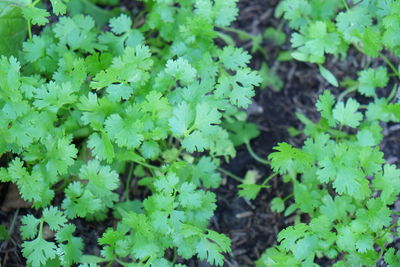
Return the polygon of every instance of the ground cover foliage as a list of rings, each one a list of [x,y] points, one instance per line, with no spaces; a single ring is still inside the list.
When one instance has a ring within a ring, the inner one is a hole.
[[[231,252],[231,240],[226,236],[209,228],[209,224],[216,207],[216,195],[209,190],[220,187],[221,174],[240,182],[238,195],[250,201],[266,193],[272,180],[280,179],[291,188],[292,194],[275,198],[269,203],[271,210],[291,219],[292,223],[278,234],[276,241],[254,264],[260,266],[355,266],[400,266],[400,254],[396,247],[398,220],[396,205],[400,191],[400,169],[386,161],[380,146],[385,137],[384,126],[395,127],[400,120],[399,86],[400,72],[398,65],[399,47],[400,0],[354,1],[280,0],[274,15],[286,21],[291,30],[290,51],[282,52],[277,60],[294,60],[316,64],[320,75],[330,84],[318,98],[315,109],[319,114],[318,121],[298,112],[297,117],[305,127],[301,130],[290,129],[291,134],[306,137],[301,147],[282,141],[268,157],[260,157],[251,147],[251,140],[259,135],[256,125],[246,122],[246,109],[252,102],[255,86],[268,87],[275,91],[281,90],[284,82],[264,64],[258,73],[249,67],[252,52],[268,57],[262,45],[263,39],[269,39],[281,46],[287,37],[280,27],[266,29],[262,37],[229,27],[238,15],[237,1],[185,0],[143,0],[126,9],[119,1],[40,1],[20,0],[0,2],[0,32],[11,38],[0,39],[0,106],[1,110],[0,141],[1,165],[0,182],[15,184],[24,200],[32,203],[32,212],[22,217],[19,229],[22,239],[21,250],[28,266],[186,266],[194,257],[213,265],[224,265],[224,254]],[[256,172],[249,171],[243,179],[219,167],[222,161],[228,162],[236,156],[235,147],[245,145],[251,157],[273,173],[260,180]],[[86,253],[84,239],[76,232],[76,220],[105,221],[111,217],[114,223],[104,231],[96,242],[102,250],[96,255]],[[330,57],[343,62],[353,50],[367,59],[367,67],[351,78],[337,77],[326,63]],[[236,47],[232,33],[250,44],[250,51]],[[0,239],[9,240],[8,230],[2,226]]]
[[[319,259],[328,260],[330,266],[375,266],[382,261],[389,266],[400,266],[399,253],[393,243],[397,238],[398,213],[392,210],[400,192],[400,170],[385,161],[379,147],[383,137],[381,123],[398,123],[400,119],[400,105],[398,97],[399,68],[392,63],[388,56],[397,58],[399,56],[397,32],[398,28],[392,26],[400,19],[398,11],[400,1],[299,1],[281,1],[276,11],[276,16],[284,16],[293,30],[290,41],[293,48],[292,57],[297,60],[318,64],[321,75],[332,85],[346,88],[337,98],[329,91],[324,91],[316,103],[316,108],[320,113],[320,120],[315,123],[300,113],[298,117],[305,124],[304,133],[307,137],[302,147],[296,148],[287,143],[279,143],[269,156],[271,168],[283,177],[284,182],[292,183],[294,202],[286,207],[283,198],[275,198],[271,203],[276,211],[285,211],[285,215],[296,213],[295,223],[280,232],[278,236],[278,246],[269,248],[258,262],[257,266],[314,266]],[[327,56],[331,55],[345,59],[350,48],[370,57],[370,61],[379,57],[384,63],[377,67],[369,67],[358,72],[356,80],[349,79],[340,81],[323,65]],[[362,105],[355,97],[348,97],[353,92],[364,97]]]
[[[79,1],[50,1],[50,10],[39,1],[16,1],[1,3],[4,21],[11,28],[20,30],[14,39],[24,40],[27,31],[27,40],[17,46],[15,40],[3,40],[1,63],[1,155],[7,159],[6,167],[1,168],[1,182],[15,182],[23,199],[30,202],[39,213],[23,216],[20,230],[23,238],[22,251],[28,266],[62,265],[67,266],[77,263],[83,266],[117,262],[127,266],[172,266],[178,257],[187,259],[196,256],[212,264],[223,265],[222,253],[231,250],[228,237],[206,228],[215,208],[215,195],[203,189],[218,187],[221,177],[216,171],[219,157],[231,158],[236,153],[222,122],[230,123],[244,119],[246,115],[240,108],[246,108],[254,94],[253,87],[259,84],[261,79],[258,74],[247,67],[250,57],[243,49],[228,46],[221,48],[215,45],[216,32],[213,28],[228,26],[237,14],[236,1],[144,1],[141,12],[134,18],[122,11],[105,23],[86,14],[75,14]],[[74,236],[75,227],[71,219],[103,220],[108,216],[113,216],[120,221],[116,227],[107,229],[97,242],[104,247],[99,255],[84,255],[82,238]],[[152,193],[143,200],[130,199],[132,176],[139,178],[138,184],[149,189]],[[45,226],[55,233],[53,240],[46,240],[43,233]],[[52,204],[57,193],[62,195],[61,205],[57,207]],[[123,182],[125,192],[121,196],[115,192]],[[34,33],[32,26],[42,26],[38,33]],[[206,152],[194,158],[188,153]],[[166,256],[166,250],[172,250],[172,257]],[[120,175],[126,171],[128,176],[123,180]],[[55,21],[49,22],[51,12]],[[72,13],[66,15],[68,7]]]

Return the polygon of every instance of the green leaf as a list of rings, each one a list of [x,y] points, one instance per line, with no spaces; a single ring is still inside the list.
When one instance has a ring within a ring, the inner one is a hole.
[[[358,219],[365,222],[369,222],[366,225],[371,231],[375,232],[384,228],[390,225],[392,219],[390,215],[391,215],[391,211],[384,203],[381,199],[371,198],[367,203],[367,209],[358,209],[356,214]]]
[[[66,8],[65,2],[67,2],[70,0],[50,0],[51,4],[52,4],[53,12],[57,15],[62,15],[66,13]]]
[[[197,245],[196,248],[196,252],[199,258],[199,259],[203,260],[205,259],[211,264],[219,266],[222,266],[224,257],[223,256],[219,251],[220,251],[219,247],[216,244],[212,243],[206,239],[202,239]]]
[[[335,101],[334,97],[330,91],[326,90],[325,90],[322,95],[320,95],[316,104],[317,109],[321,114],[321,116],[327,120],[330,126],[335,126],[336,122],[334,118],[333,119],[332,109],[335,102]]]
[[[180,203],[182,207],[188,208],[191,209],[195,209],[200,207],[202,203],[202,199],[203,195],[202,195],[201,191],[196,191],[196,187],[194,184],[184,183],[180,187],[179,191],[180,193],[178,197]]]
[[[269,27],[264,31],[263,36],[264,38],[268,40],[272,40],[275,44],[275,45],[280,46],[286,43],[286,38],[287,38],[285,33],[278,29],[271,27]]]
[[[61,175],[66,174],[69,166],[73,165],[75,159],[77,155],[78,151],[72,141],[70,136],[68,137],[59,138],[55,141],[52,137],[45,140],[45,144],[47,149],[47,158],[46,169],[53,175],[57,174],[57,173]]]
[[[112,9],[110,10],[102,8],[96,5],[94,2],[90,1],[73,0],[69,0],[68,3],[67,8],[68,6],[68,12],[73,16],[79,14],[83,14],[91,16],[95,21],[98,27],[103,27],[109,20],[110,19],[115,16],[120,12],[116,9]]]
[[[319,65],[319,69],[322,76],[332,85],[336,87],[340,86],[336,78],[331,72],[321,65]]]
[[[26,22],[23,17],[21,7],[16,5],[4,4],[0,3],[0,36],[6,37],[8,38],[0,38],[0,55],[11,56],[16,56],[18,51],[20,50],[27,33],[27,29]]]
[[[40,221],[40,220],[30,214],[28,214],[21,219],[22,225],[20,229],[23,239],[30,239],[34,238],[37,234],[38,232],[38,228]]]
[[[101,136],[97,133],[93,133],[93,134],[89,136],[88,143],[88,147],[92,150],[93,154],[101,160],[105,160],[109,163],[111,163],[115,157],[114,148],[110,140],[109,136],[105,133],[101,133]]]
[[[285,20],[286,18],[289,22],[289,26],[294,29],[298,29],[302,26],[306,24],[307,24],[307,19],[308,17],[311,13],[311,7],[309,2],[305,0],[290,0],[288,1],[282,1],[278,9],[276,14],[277,16],[281,16],[280,12],[281,13],[283,13]]]
[[[116,34],[120,34],[125,33],[129,31],[132,25],[132,21],[131,20],[127,15],[123,14],[122,14],[118,17],[110,19],[110,21],[109,23],[112,31]]]
[[[197,73],[196,69],[193,68],[187,60],[182,58],[178,58],[177,60],[168,60],[166,64],[165,72],[170,75],[174,77],[177,80],[179,80],[185,84],[189,84],[195,80]]]
[[[394,248],[390,248],[385,252],[384,259],[385,261],[388,265],[388,267],[394,267],[399,265],[400,263],[400,251],[398,251],[396,252]]]
[[[220,55],[220,59],[226,68],[233,70],[236,70],[242,67],[246,67],[250,60],[251,56],[246,51],[241,48],[236,48],[232,46],[225,46]]]
[[[39,110],[46,109],[56,114],[58,110],[65,105],[74,103],[77,99],[75,94],[75,89],[73,89],[70,83],[59,85],[54,82],[51,82],[34,91],[35,95],[35,99],[34,104]]]
[[[382,37],[378,29],[370,28],[369,27],[365,29],[365,30],[362,41],[364,46],[363,47],[363,51],[368,55],[372,57],[378,57],[382,48]]]
[[[187,102],[183,102],[174,107],[173,114],[169,121],[169,125],[171,128],[171,130],[175,135],[180,136],[184,134],[188,129],[193,119],[194,114],[193,113],[190,108],[190,107]]]
[[[88,185],[94,192],[100,195],[104,194],[108,195],[110,191],[114,190],[118,187],[119,183],[119,178],[117,173],[108,166],[102,166],[99,161],[95,160],[90,160],[87,164],[82,166],[79,173],[80,178],[91,182]]]
[[[371,26],[372,22],[371,14],[364,7],[360,6],[356,6],[344,12],[339,13],[336,19],[336,24],[339,31],[343,33],[344,38],[349,42],[356,42],[360,40],[359,36],[360,37],[364,35],[365,29]]]
[[[32,24],[42,26],[49,22],[48,21],[47,17],[48,17],[51,15],[44,9],[39,8],[29,5],[22,9],[22,12],[26,20],[31,21]]]
[[[271,210],[274,212],[281,212],[285,209],[285,205],[283,199],[279,197],[275,197],[271,202]]]
[[[297,52],[294,52],[293,55],[296,59],[303,61],[308,61],[317,63],[322,64],[325,59],[325,53],[337,54],[342,50],[341,41],[338,34],[336,32],[332,32],[328,27],[327,23],[321,21],[317,21],[312,23],[307,27],[301,30],[301,33],[293,33],[291,40],[292,46],[297,48]],[[324,75],[324,71],[319,70]]]
[[[261,84],[262,80],[258,73],[254,71],[250,71],[250,69],[242,69],[237,71],[233,79],[231,84],[233,88],[230,97],[231,103],[240,107],[247,108],[251,102],[250,98],[254,96],[254,92],[253,87]]]
[[[113,114],[106,119],[105,123],[105,127],[111,139],[116,142],[118,146],[123,147],[131,148],[135,148],[139,147],[142,142],[144,138],[142,134],[143,126],[142,122],[134,116],[138,114],[133,113],[133,116],[125,118],[123,118],[118,114]]]
[[[230,23],[237,17],[238,13],[238,9],[236,8],[236,4],[237,0],[216,0],[214,5],[216,6],[214,7],[215,13],[215,24],[220,27],[224,27],[229,26]]]
[[[378,190],[382,192],[380,196],[383,201],[388,204],[392,204],[396,197],[400,192],[400,179],[399,181],[400,174],[400,170],[395,167],[394,165],[390,165],[386,164],[383,168],[383,172],[380,172],[373,181],[373,186]]]
[[[375,69],[369,68],[360,72],[359,71],[359,76],[358,80],[360,85],[359,86],[358,91],[362,94],[366,96],[376,96],[375,88],[382,88],[386,86],[389,80],[389,75],[388,77],[387,69],[384,67],[379,67]]]
[[[179,181],[179,178],[173,173],[168,173],[168,175],[164,177],[159,177],[154,183],[155,188],[159,191],[161,191],[168,195],[172,194],[174,192],[175,188]]]
[[[260,185],[256,184],[241,184],[237,187],[240,188],[238,195],[247,199],[252,200],[256,198],[262,188]]]
[[[58,231],[62,226],[64,226],[67,221],[67,220],[61,211],[60,211],[55,207],[51,206],[51,207],[44,209],[42,215],[42,220],[46,222],[49,226],[50,229],[54,231]]]
[[[274,152],[269,155],[269,159],[271,160],[271,166],[276,173],[283,174],[287,172],[291,174],[297,172],[303,172],[308,168],[313,165],[312,158],[306,153],[298,149],[293,147],[289,144],[285,143],[278,143],[278,145],[272,149],[279,151],[278,152]]]
[[[373,250],[374,248],[374,242],[373,237],[369,235],[366,235],[361,237],[357,240],[356,245],[357,250],[361,253],[364,253],[368,251],[369,250]]]
[[[57,253],[57,246],[53,242],[49,242],[45,241],[41,236],[31,241],[25,241],[22,245],[22,253],[25,258],[27,258],[27,262],[33,267],[39,267],[44,265],[47,261],[56,257]]]
[[[230,135],[230,138],[235,146],[238,146],[249,142],[253,139],[257,137],[260,133],[256,124],[240,121],[236,121],[231,123],[227,122],[224,123],[224,128],[228,130]]]
[[[335,119],[342,125],[344,125],[349,126],[354,128],[358,126],[363,117],[361,113],[357,111],[360,105],[357,101],[351,98],[349,98],[346,103],[342,102],[337,103],[332,113],[334,118]]]

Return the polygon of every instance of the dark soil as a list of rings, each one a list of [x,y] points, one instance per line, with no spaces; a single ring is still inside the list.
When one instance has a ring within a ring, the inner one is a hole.
[[[267,62],[269,66],[273,66],[279,76],[283,81],[284,87],[279,93],[268,88],[260,88],[249,111],[249,119],[258,125],[261,131],[260,136],[252,141],[252,147],[260,157],[266,158],[276,144],[285,141],[297,146],[301,145],[304,139],[302,135],[294,137],[288,134],[288,127],[301,128],[301,124],[296,116],[296,112],[301,113],[315,121],[320,117],[315,108],[315,103],[319,95],[323,90],[328,88],[337,94],[339,89],[331,88],[320,75],[317,66],[294,61],[279,62],[275,60],[279,52],[291,49],[288,40],[284,46],[277,46],[269,41],[262,44],[269,58],[258,52],[253,57],[252,66],[258,70],[263,62]],[[273,198],[279,196],[283,198],[291,193],[291,186],[283,183],[278,177],[271,180],[269,189],[262,191],[254,201],[248,201],[238,197],[237,182],[229,178],[225,179],[223,185],[215,191],[218,198],[218,207],[210,226],[219,232],[227,234],[232,239],[232,252],[226,256],[225,266],[254,266],[254,262],[261,256],[265,249],[274,245],[279,231],[292,223],[293,219],[270,211],[270,203]],[[240,13],[238,19],[233,26],[254,35],[262,33],[267,27],[278,28],[282,21],[274,17],[274,11],[278,0],[239,0]],[[249,154],[245,147],[238,147],[237,157],[222,167],[243,178],[248,170],[256,170],[263,179],[270,174],[270,169],[254,160]],[[355,77],[358,70],[363,69],[368,60],[354,51],[350,51],[349,55],[344,62],[333,58],[328,59],[326,65],[338,78],[342,79],[347,76]],[[87,253],[97,254],[99,250],[96,241],[106,227],[112,226],[112,222],[93,223],[80,220],[75,222],[81,236],[85,237]],[[9,243],[0,244],[0,266],[8,267],[25,265],[20,252],[21,239],[16,229]],[[399,127],[384,125],[386,139],[382,146],[385,155],[389,162],[399,165],[398,153],[400,149],[400,142]],[[27,211],[22,209],[16,217],[16,210],[6,212],[0,211],[0,223],[5,224],[8,228],[14,219],[16,223],[14,229],[18,228],[19,220]],[[191,266],[210,266],[206,263],[193,260],[185,263]],[[237,40],[240,45],[246,49],[250,47],[250,43]],[[0,199],[6,188],[0,184]],[[284,31],[290,35],[289,28],[283,26]]]

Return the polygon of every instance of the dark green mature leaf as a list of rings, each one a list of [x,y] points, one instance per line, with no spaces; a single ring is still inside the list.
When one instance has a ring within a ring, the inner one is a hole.
[[[0,3],[0,36],[3,36],[0,39],[0,55],[11,56],[11,55],[15,56],[22,46],[22,42],[25,40],[27,33],[27,23],[24,18],[22,14],[22,8],[18,5],[7,1],[4,3]]]

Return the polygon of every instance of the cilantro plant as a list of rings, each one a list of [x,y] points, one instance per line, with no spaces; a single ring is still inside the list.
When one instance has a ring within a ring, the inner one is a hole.
[[[330,83],[335,86],[338,86],[338,82],[331,72],[322,66],[326,59],[327,55],[332,55],[338,57],[346,58],[346,54],[350,47],[353,47],[362,53],[372,58],[380,58],[385,61],[394,73],[398,75],[398,71],[387,55],[392,54],[396,56],[400,56],[400,48],[398,40],[399,32],[397,25],[400,19],[400,3],[398,0],[372,1],[344,1],[329,0],[325,1],[317,0],[286,0],[281,1],[276,11],[276,16],[283,16],[289,23],[289,25],[294,31],[291,37],[291,43],[294,49],[292,56],[297,60],[315,63],[319,65],[322,76]]]
[[[173,266],[178,258],[188,259],[194,256],[211,264],[223,265],[223,252],[231,251],[229,238],[206,228],[216,206],[216,196],[205,189],[218,187],[221,179],[217,171],[219,157],[229,158],[235,155],[234,144],[222,122],[232,123],[245,117],[241,109],[247,107],[261,78],[247,66],[251,57],[243,50],[233,46],[219,47],[214,43],[217,36],[216,27],[227,27],[237,15],[236,0],[180,0],[144,0],[142,12],[135,14],[124,12],[109,20],[105,27],[100,27],[104,12],[82,7],[82,14],[74,1],[51,0],[49,9],[39,1],[22,0],[1,3],[1,30],[6,38],[0,42],[0,138],[0,155],[6,167],[0,168],[0,182],[15,182],[23,198],[40,211],[23,217],[21,231],[23,240],[22,251],[28,266],[71,266],[77,263],[83,266],[117,262],[124,266]],[[108,228],[98,242],[102,246],[101,255],[83,255],[83,240],[76,235],[72,219],[102,220],[111,216],[118,221],[113,228]],[[144,200],[136,197],[139,193],[132,188],[149,192]],[[11,44],[8,39],[7,27],[17,31],[19,36],[10,36]],[[47,238],[44,230],[55,233],[55,238]],[[60,206],[56,207],[55,195],[61,196]],[[92,1],[112,5],[117,1]],[[50,11],[54,15],[50,22]]]
[[[258,262],[258,266],[314,266],[318,258],[329,259],[333,266],[374,266],[382,257],[389,266],[398,266],[400,262],[399,253],[390,245],[397,236],[398,214],[390,210],[400,194],[400,170],[385,161],[379,147],[383,137],[380,122],[400,123],[400,103],[390,103],[385,99],[380,99],[363,108],[356,100],[350,98],[345,101],[337,101],[329,91],[325,91],[320,97],[317,103],[317,108],[321,114],[321,120],[315,124],[301,115],[302,120],[306,125],[304,132],[308,137],[300,149],[285,143],[279,143],[275,148],[276,152],[270,153],[271,166],[276,173],[282,175],[284,181],[293,185],[294,201],[291,205],[287,199],[274,198],[271,209],[281,212],[286,208],[285,215],[296,213],[295,224],[281,231],[278,236],[279,245],[267,250]]]
[[[318,122],[313,122],[302,114],[297,115],[305,125],[304,133],[307,138],[302,147],[297,148],[287,143],[279,143],[266,164],[272,168],[273,174],[260,185],[254,183],[246,189],[245,184],[240,194],[250,199],[255,197],[271,177],[280,176],[293,187],[293,193],[285,198],[274,198],[271,203],[271,209],[276,212],[284,212],[285,216],[294,215],[294,224],[281,231],[277,237],[278,245],[268,249],[257,262],[256,266],[319,266],[325,263],[335,267],[346,266],[374,266],[383,262],[388,266],[400,266],[400,255],[394,243],[398,238],[399,213],[393,210],[400,193],[400,171],[395,165],[388,163],[379,147],[384,137],[382,126],[400,123],[400,103],[398,95],[399,68],[388,59],[399,55],[397,38],[399,14],[400,1],[348,1],[290,0],[280,2],[276,14],[287,19],[291,28],[295,31],[292,35],[291,42],[294,49],[292,55],[295,59],[319,64],[320,73],[333,86],[347,86],[346,90],[336,97],[329,91],[325,91],[319,98],[316,105],[321,117]],[[368,67],[358,72],[358,80],[347,80],[340,83],[333,74],[322,65],[325,61],[328,54],[345,58],[350,45],[371,58],[380,58],[387,66]],[[348,98],[350,92],[362,97],[368,104],[361,104],[354,98]]]

